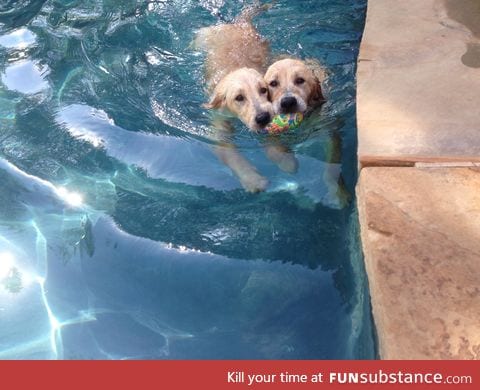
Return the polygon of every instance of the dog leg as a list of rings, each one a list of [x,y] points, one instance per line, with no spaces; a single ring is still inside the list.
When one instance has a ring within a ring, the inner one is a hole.
[[[270,138],[265,145],[265,151],[268,158],[272,161],[283,171],[289,173],[293,173],[297,172],[298,168],[298,161],[293,152],[289,148],[282,144],[279,140],[274,138]]]
[[[337,199],[338,207],[343,208],[349,203],[351,196],[348,192],[345,186],[341,172],[339,174],[333,164],[341,164],[341,137],[336,131],[331,137],[328,142],[325,143],[326,162],[329,163],[324,172],[323,178],[328,190],[329,196],[333,199]]]
[[[225,144],[225,143],[215,147],[215,151],[220,160],[228,166],[239,179],[242,185],[246,191],[254,193],[265,191],[268,185],[268,181],[265,177],[261,176],[253,166],[241,155],[233,144]]]
[[[268,185],[268,180],[257,172],[254,166],[248,162],[248,160],[243,157],[235,146],[230,140],[232,134],[231,125],[223,119],[215,119],[212,123],[215,129],[215,139],[218,143],[214,147],[214,152],[221,161],[230,168],[240,181],[244,189],[249,192],[254,193],[265,191]]]

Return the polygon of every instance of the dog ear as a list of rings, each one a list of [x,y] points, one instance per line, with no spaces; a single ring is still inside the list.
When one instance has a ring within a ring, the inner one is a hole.
[[[223,104],[225,100],[225,96],[217,91],[214,91],[214,94],[211,100],[207,103],[203,104],[203,107],[207,109],[216,109],[220,108]]]
[[[317,78],[320,83],[323,83],[326,79],[328,75],[327,73],[328,73],[326,69],[315,59],[305,59],[304,62],[307,67],[312,71],[313,75]]]
[[[305,62],[306,66],[312,71],[313,77],[312,91],[309,98],[309,103],[313,105],[317,105],[322,103],[326,100],[322,92],[321,84],[325,81],[327,74],[326,70],[321,65],[317,60],[313,59],[307,59],[303,62]]]
[[[314,106],[322,103],[326,100],[325,99],[323,95],[321,85],[317,77],[314,77],[313,81],[312,92],[310,93],[309,100],[309,105],[310,105]]]

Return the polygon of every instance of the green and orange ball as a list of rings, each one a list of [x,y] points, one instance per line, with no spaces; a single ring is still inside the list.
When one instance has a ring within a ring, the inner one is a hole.
[[[279,114],[275,115],[270,123],[263,129],[263,133],[271,135],[277,135],[285,132],[289,130],[297,128],[303,120],[303,114],[300,112],[296,113]]]

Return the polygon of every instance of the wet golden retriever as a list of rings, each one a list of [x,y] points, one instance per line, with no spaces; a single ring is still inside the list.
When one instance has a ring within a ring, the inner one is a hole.
[[[269,97],[272,102],[275,114],[280,114],[301,112],[304,114],[308,111],[320,106],[325,100],[322,93],[321,84],[324,78],[324,73],[322,68],[319,63],[313,60],[302,60],[290,58],[284,58],[275,62],[268,68],[264,77],[269,89]],[[298,163],[293,152],[278,139],[272,139],[266,149],[268,157],[278,165],[284,171],[294,173],[298,168]]]
[[[302,60],[294,58],[283,58],[273,63],[267,70],[264,77],[269,89],[269,93],[274,109],[275,114],[300,112],[307,114],[319,107],[326,101],[322,89],[322,84],[325,80],[326,72],[317,60],[310,59]],[[326,156],[328,167],[324,172],[324,180],[330,192],[334,192],[339,204],[343,207],[348,201],[350,197],[344,186],[342,176],[337,173],[335,165],[341,162],[341,137],[336,132],[325,142]],[[270,156],[272,160],[276,159],[288,167],[294,167],[298,164],[295,155],[287,148],[279,144],[270,152],[276,155]]]
[[[205,75],[207,86],[207,92],[210,96],[210,100],[204,107],[214,110],[212,116],[212,124],[215,129],[215,137],[218,143],[215,150],[220,159],[229,166],[247,191],[254,192],[260,192],[266,189],[268,182],[238,151],[234,145],[230,142],[233,129],[229,119],[238,118],[251,130],[257,131],[265,127],[271,121],[274,111],[268,95],[268,87],[263,78],[263,74],[266,69],[269,56],[269,45],[267,41],[262,39],[251,22],[252,17],[269,6],[258,6],[245,9],[234,23],[216,25],[199,30],[194,41],[196,47],[206,52]]]
[[[268,69],[264,77],[268,85],[270,97],[276,114],[281,113],[291,113],[300,112],[304,113],[321,105],[325,100],[322,92],[321,83],[324,79],[324,73],[320,65],[315,60],[302,60],[291,58],[287,58],[274,62]]]

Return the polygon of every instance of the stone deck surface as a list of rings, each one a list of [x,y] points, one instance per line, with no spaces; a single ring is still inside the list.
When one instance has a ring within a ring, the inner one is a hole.
[[[405,165],[417,161],[480,161],[480,1],[474,0],[369,0],[366,25],[359,57],[357,80],[357,109],[359,136],[359,161],[362,166],[378,165],[377,160],[389,160],[391,165]]]
[[[362,222],[362,240],[372,300],[373,311],[379,338],[379,351],[382,359],[480,359],[480,168],[364,168],[361,172],[358,194],[359,217]]]
[[[363,247],[371,294],[373,312],[378,334],[380,357],[386,359],[480,359],[480,0],[369,0],[366,25],[359,57],[357,77],[357,103],[360,180],[357,187],[358,203]]]

